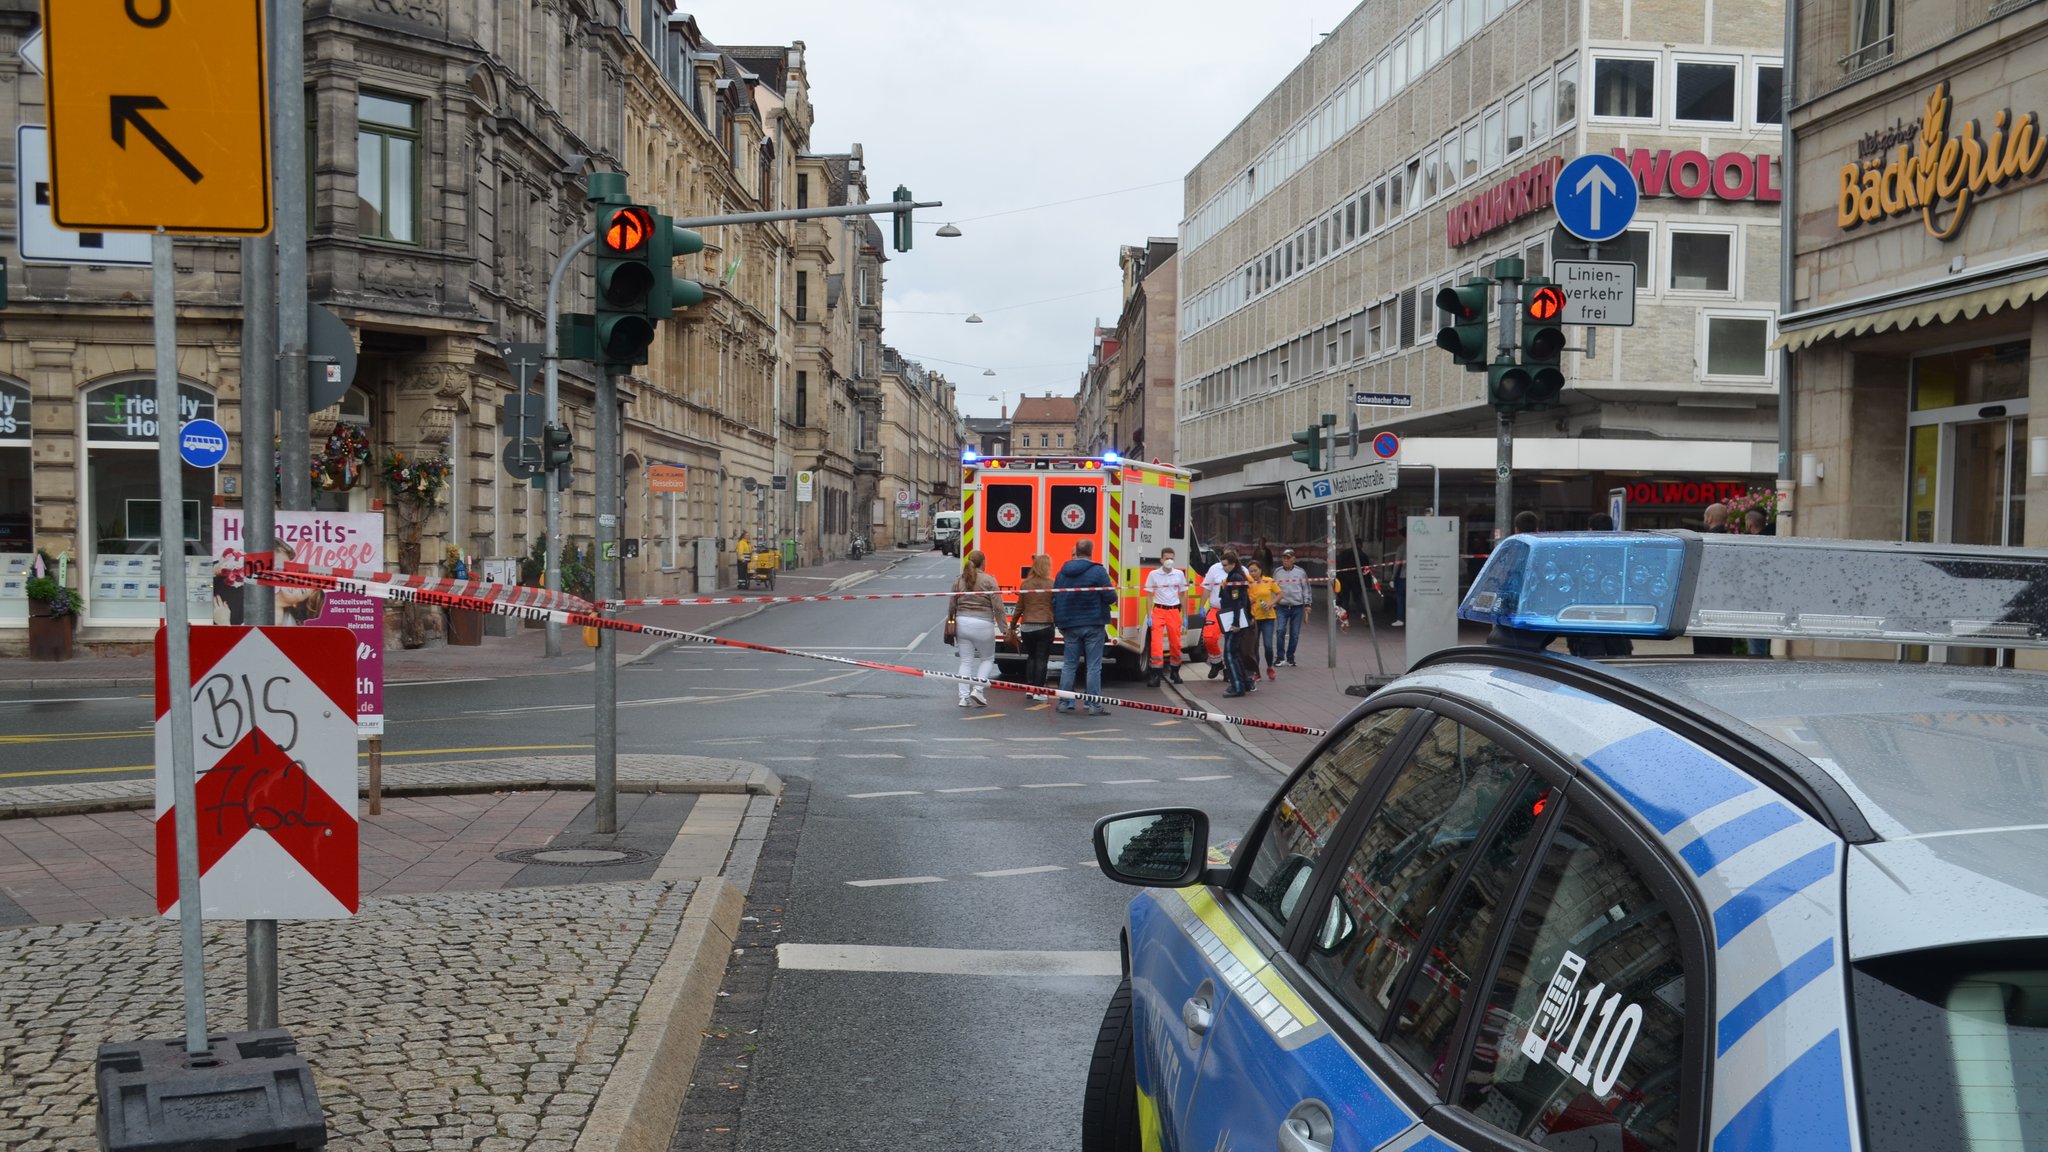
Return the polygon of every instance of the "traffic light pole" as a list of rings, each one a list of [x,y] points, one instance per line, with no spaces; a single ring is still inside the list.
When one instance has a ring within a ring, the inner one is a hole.
[[[557,332],[560,317],[559,296],[561,284],[576,257],[596,243],[595,233],[584,235],[568,248],[559,259],[550,279],[544,310],[544,401],[546,422],[551,425],[559,424],[559,350]],[[543,458],[546,509],[545,529],[544,584],[551,592],[560,588],[559,556],[561,549],[559,472]],[[545,625],[544,656],[550,658],[561,655],[561,625],[551,618]],[[603,471],[603,459],[599,456],[600,476]]]
[[[1493,278],[1501,285],[1498,295],[1499,332],[1498,355],[1512,358],[1520,349],[1517,328],[1517,318],[1521,298],[1519,288],[1525,266],[1521,259],[1509,258],[1495,262]],[[1515,413],[1501,409],[1497,414],[1497,444],[1494,542],[1498,542],[1510,533],[1512,514],[1512,465]]]

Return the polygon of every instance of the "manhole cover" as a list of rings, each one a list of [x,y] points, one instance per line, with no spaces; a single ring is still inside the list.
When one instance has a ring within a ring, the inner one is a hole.
[[[496,854],[496,858],[505,862],[519,864],[542,864],[554,866],[591,868],[643,862],[651,856],[648,852],[634,848],[555,846],[545,848],[512,850]]]

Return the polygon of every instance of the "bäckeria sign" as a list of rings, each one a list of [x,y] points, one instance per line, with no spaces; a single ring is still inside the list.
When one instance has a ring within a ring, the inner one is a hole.
[[[1883,133],[1883,147],[1840,170],[1838,225],[1844,231],[1917,212],[1930,236],[1946,241],[1958,235],[1977,199],[2012,182],[2039,174],[2048,156],[2048,139],[2043,138],[2035,111],[2014,117],[2008,108],[1995,112],[1988,135],[1977,119],[1970,119],[1951,133],[1948,81],[1941,81],[1928,98],[1924,114],[1916,123]]]

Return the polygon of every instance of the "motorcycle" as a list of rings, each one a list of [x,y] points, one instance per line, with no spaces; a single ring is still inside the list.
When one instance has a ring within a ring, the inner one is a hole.
[[[872,551],[869,540],[864,535],[854,535],[851,540],[849,548],[849,558],[855,560],[861,559],[865,555]]]

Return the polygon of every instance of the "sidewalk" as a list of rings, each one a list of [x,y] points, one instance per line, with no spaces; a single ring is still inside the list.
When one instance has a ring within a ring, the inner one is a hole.
[[[440,643],[414,650],[391,648],[385,652],[386,683],[427,680],[548,675],[592,670],[594,653],[583,644],[580,628],[563,627],[562,655],[550,661],[545,655],[545,629],[517,626],[509,637],[486,636],[480,646],[460,647]],[[88,687],[126,688],[149,687],[154,682],[152,655],[98,656],[81,654],[66,662],[41,662],[20,658],[0,658],[0,689],[47,690]],[[780,574],[775,589],[740,589],[723,584],[715,595],[732,596],[822,594],[847,588],[926,552],[887,549],[857,561],[841,559]],[[619,618],[658,627],[709,633],[764,610],[769,606],[723,604],[624,609]],[[621,633],[616,640],[621,664],[631,664],[674,643],[645,635]]]
[[[335,1145],[404,1152],[462,1148],[501,1152],[593,1152],[667,1145],[739,926],[741,907],[782,784],[763,767],[743,761],[681,756],[620,756],[620,832],[606,837],[592,832],[587,757],[536,757],[395,768],[382,815],[360,817],[364,897],[353,920],[289,921],[280,926],[281,1018],[312,1067]],[[154,917],[154,835],[149,781],[10,790],[0,831],[0,1038],[9,1087],[0,1090],[0,1129],[21,1152],[90,1146],[94,1133],[93,1061],[99,1043],[177,1036],[183,1027],[177,923]],[[218,921],[206,929],[209,1028],[237,1031],[245,1020],[242,926]],[[101,790],[90,815],[72,793],[83,786]]]

